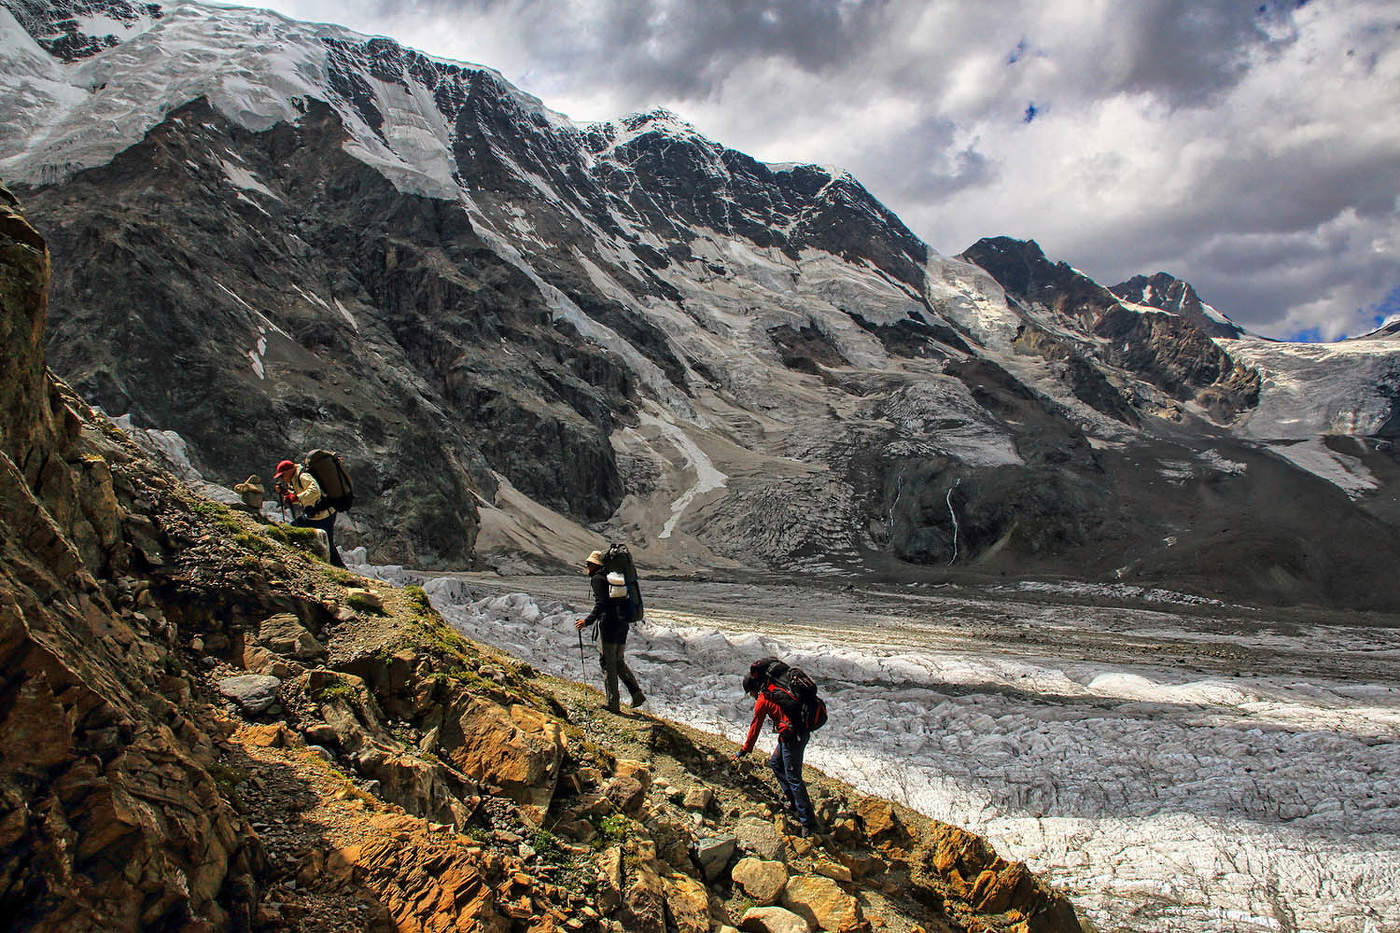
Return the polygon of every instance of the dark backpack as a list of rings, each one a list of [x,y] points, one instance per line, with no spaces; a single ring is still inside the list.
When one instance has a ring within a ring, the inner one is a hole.
[[[644,608],[637,574],[630,551],[626,545],[621,543],[609,544],[603,555],[603,569],[605,573],[620,573],[624,579],[627,593],[624,611],[627,615],[627,622],[644,622]]]
[[[323,502],[338,511],[347,512],[352,508],[354,501],[353,484],[338,455],[331,451],[316,449],[308,453],[305,459],[306,467],[316,481],[322,492]]]
[[[805,672],[776,658],[762,658],[751,665],[750,674],[764,684],[768,695],[783,711],[788,720],[804,734],[808,734],[821,728],[828,719],[826,703],[818,696],[816,684]]]

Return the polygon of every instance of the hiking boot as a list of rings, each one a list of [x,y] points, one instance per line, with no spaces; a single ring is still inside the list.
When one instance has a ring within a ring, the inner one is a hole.
[[[609,703],[605,705],[605,709],[609,712],[615,714],[620,714],[620,709],[619,704],[615,703]]]
[[[633,708],[637,708],[641,706],[646,702],[646,698],[644,694],[638,691],[637,693],[633,694],[630,701],[630,706]]]

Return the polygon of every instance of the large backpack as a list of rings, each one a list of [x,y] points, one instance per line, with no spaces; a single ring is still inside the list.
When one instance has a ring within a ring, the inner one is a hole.
[[[812,678],[799,668],[793,667],[776,658],[768,657],[752,663],[749,673],[759,681],[761,688],[783,711],[785,716],[805,735],[823,727],[828,717],[826,704],[818,695],[817,688]]]
[[[644,621],[644,609],[640,587],[634,563],[628,547],[621,543],[612,543],[603,554],[603,570],[608,576],[610,598],[627,600],[626,611],[629,622],[639,623]],[[621,586],[615,583],[616,575],[621,575]]]
[[[305,459],[306,467],[316,481],[322,492],[323,502],[338,511],[347,512],[352,508],[354,501],[353,483],[341,460],[335,452],[321,449],[309,451]]]

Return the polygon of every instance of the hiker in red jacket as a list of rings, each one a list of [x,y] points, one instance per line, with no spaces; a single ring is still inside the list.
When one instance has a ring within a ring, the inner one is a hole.
[[[751,673],[745,676],[743,686],[746,694],[755,698],[754,714],[744,745],[735,756],[737,760],[753,749],[765,719],[772,719],[778,739],[768,764],[787,796],[787,809],[793,812],[801,826],[800,835],[806,838],[820,832],[820,826],[813,811],[807,787],[802,776],[803,755],[810,736],[794,724],[775,700],[768,695],[773,685]]]

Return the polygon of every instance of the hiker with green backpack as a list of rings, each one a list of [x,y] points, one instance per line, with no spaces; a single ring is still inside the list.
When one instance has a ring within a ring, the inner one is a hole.
[[[584,572],[588,574],[594,605],[587,617],[575,620],[575,628],[581,632],[588,626],[596,624],[600,655],[600,665],[603,670],[607,710],[614,713],[620,712],[619,677],[629,690],[632,707],[640,707],[646,699],[636,678],[624,659],[625,645],[630,625],[642,619],[640,592],[630,555],[625,545],[611,545],[606,552],[594,550],[584,561]]]
[[[768,762],[786,797],[786,806],[800,825],[800,836],[809,837],[821,831],[802,773],[804,752],[812,732],[824,725],[827,719],[826,703],[817,695],[815,683],[801,670],[773,657],[765,657],[753,663],[743,681],[743,689],[755,702],[753,717],[745,742],[735,756],[736,761],[753,749],[765,718],[773,722],[778,740]]]
[[[353,490],[348,476],[338,457],[329,451],[315,450],[308,454],[306,467],[288,460],[280,461],[275,469],[276,487],[279,501],[302,512],[290,523],[295,526],[316,528],[326,533],[330,563],[337,568],[345,567],[334,542],[334,526],[337,509],[347,509],[353,500]]]

